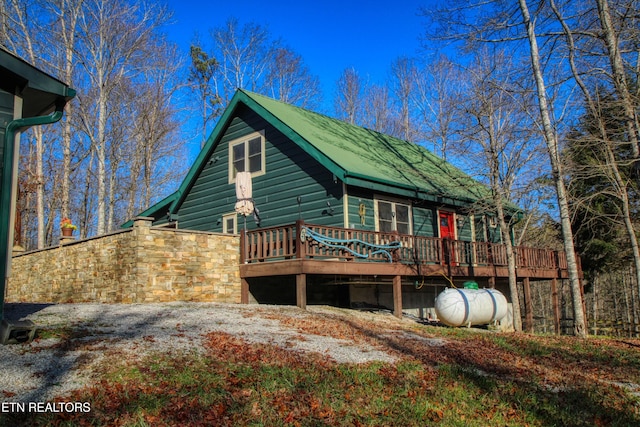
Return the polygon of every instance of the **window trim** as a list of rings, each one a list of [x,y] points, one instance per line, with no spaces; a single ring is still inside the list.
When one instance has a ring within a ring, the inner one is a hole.
[[[236,212],[232,212],[234,213],[223,214],[222,217],[222,232],[226,234],[238,234],[238,230],[237,229],[238,225],[237,216],[238,216]],[[233,229],[231,233],[227,228],[227,220],[229,220],[230,219],[234,220],[233,221]]]
[[[248,153],[248,142],[259,137],[261,146],[261,163],[260,170],[251,173],[252,178],[266,174],[266,170],[265,135],[264,131],[258,131],[233,140],[228,143],[228,184],[234,184],[236,180],[234,174],[233,149],[236,145],[245,144],[245,154]],[[245,164],[245,169],[248,165],[248,156],[244,158]]]
[[[409,226],[408,234],[411,235],[413,234],[413,212],[411,203],[403,200],[395,200],[391,198],[374,197],[375,232],[380,232],[380,221],[379,206],[379,202],[387,203],[391,204],[392,208],[392,229],[397,231],[398,229],[396,219],[396,205],[401,205],[408,208],[408,228]]]

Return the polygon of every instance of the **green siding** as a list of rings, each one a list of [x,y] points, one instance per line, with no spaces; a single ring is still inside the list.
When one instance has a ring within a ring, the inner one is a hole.
[[[473,241],[472,236],[471,217],[469,216],[458,213],[456,216],[457,236],[458,240],[465,241]]]
[[[349,186],[347,190],[348,196],[348,218],[350,228],[362,230],[376,230],[375,217],[374,196],[372,191]],[[400,202],[412,207],[412,212],[413,234],[420,236],[433,237],[435,224],[434,221],[434,207],[424,207],[412,206],[412,200],[399,198],[395,194],[381,195],[377,196],[381,199],[386,199]],[[364,204],[364,225],[360,214],[360,204]]]
[[[485,220],[484,216],[475,216],[474,220],[475,222],[475,241],[482,242],[486,241],[485,224]]]
[[[502,238],[500,229],[499,225],[494,227],[488,227],[488,230],[489,242],[494,243],[500,243],[502,242]]]
[[[349,227],[354,229],[371,231],[375,230],[375,210],[374,206],[373,193],[365,190],[352,187],[347,187],[348,201],[348,219]],[[364,205],[364,217],[360,217],[360,204]]]
[[[228,184],[228,143],[258,131],[265,131],[265,145],[266,173],[253,179],[253,198],[260,213],[261,227],[286,224],[294,222],[299,218],[297,198],[301,198],[300,210],[304,221],[317,224],[343,226],[342,184],[338,181],[334,183],[334,177],[318,162],[257,114],[248,108],[240,106],[229,124],[204,167],[193,184],[178,211],[180,228],[213,231],[222,231],[222,223],[217,222],[223,215],[233,212],[236,200],[235,191],[235,184]],[[247,228],[257,228],[254,218],[250,216],[247,220]],[[242,229],[244,218],[239,216],[238,227]]]
[[[434,208],[413,207],[413,220],[414,234],[419,235],[417,236],[433,237],[437,236],[437,232],[435,230],[436,224],[435,220],[436,216],[434,212]]]

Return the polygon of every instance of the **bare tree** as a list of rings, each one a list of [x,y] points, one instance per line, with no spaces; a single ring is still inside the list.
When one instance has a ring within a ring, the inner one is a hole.
[[[334,110],[336,115],[339,119],[347,122],[353,124],[359,123],[362,109],[363,83],[357,71],[353,68],[346,68],[341,74],[336,86],[337,86],[334,98]]]
[[[400,132],[403,139],[407,141],[411,141],[415,142],[414,137],[415,132],[412,127],[411,118],[411,99],[416,85],[417,73],[415,62],[412,58],[406,57],[400,57],[394,61],[391,67],[391,86],[396,99],[399,105],[399,120]]]
[[[319,79],[315,76],[313,76],[300,55],[285,47],[277,46],[270,51],[265,78],[265,90],[270,92],[272,97],[287,103],[296,105],[305,108],[313,108],[318,105],[321,98],[321,92]]]
[[[619,40],[619,36],[614,25],[608,0],[596,0],[598,12],[598,16],[610,64],[611,76],[623,110],[623,118],[634,158],[640,158],[639,128],[636,111],[632,98],[632,93],[627,77],[627,72],[624,65]],[[631,3],[628,3],[623,7],[631,10],[628,11],[638,14],[638,8]]]
[[[135,212],[151,204],[153,195],[162,192],[163,186],[179,178],[185,168],[181,164],[182,157],[180,154],[181,142],[175,135],[180,123],[176,119],[174,100],[180,87],[177,76],[180,65],[177,51],[165,45],[163,58],[169,58],[174,67],[166,67],[162,60],[148,61],[142,81],[129,91],[131,95],[132,124],[129,137],[130,141],[128,151],[129,178],[128,201],[126,208],[126,219],[130,219]]]
[[[373,84],[375,85],[368,86],[364,94],[362,103],[363,107],[363,116],[361,125],[379,132],[394,136],[400,136],[398,131],[399,127],[397,124],[397,115],[393,108],[392,101],[389,90],[386,86]]]
[[[52,32],[60,44],[61,48],[57,67],[60,79],[74,88],[77,73],[76,52],[78,48],[77,34],[79,21],[82,11],[84,0],[56,0],[46,3],[49,12],[55,19],[55,30]],[[60,185],[61,190],[60,199],[60,217],[70,217],[70,196],[72,165],[72,120],[74,116],[74,102],[67,103],[65,113],[63,117],[62,144],[62,175]]]
[[[165,43],[158,30],[167,22],[168,12],[161,6],[128,0],[72,0],[30,1],[0,0],[0,20],[7,25],[0,29],[0,44],[75,88],[78,94],[72,105],[68,105],[62,126],[52,126],[38,141],[37,134],[31,130],[23,134],[19,175],[21,190],[21,217],[25,225],[21,230],[27,249],[55,243],[60,216],[70,216],[79,227],[81,237],[110,230],[126,218],[129,203],[137,209],[148,205],[169,179],[175,179],[182,167],[171,159],[182,159],[183,147],[176,147],[177,138],[169,137],[180,126],[176,121],[175,92],[184,87],[175,76],[182,63],[173,47]],[[140,153],[140,173],[134,175],[133,197],[128,194],[130,181],[128,173],[137,159],[134,154]]]
[[[567,261],[567,266],[572,295],[574,318],[574,334],[583,337],[587,334],[580,279],[579,275],[569,209],[568,198],[562,168],[558,143],[558,136],[552,123],[547,91],[541,63],[537,37],[534,23],[531,18],[526,0],[518,0],[529,45],[529,51],[531,62],[531,67],[537,90],[537,98],[544,139],[546,143],[550,161],[552,175],[556,190],[564,245]]]
[[[426,64],[417,77],[414,91],[412,92],[413,102],[419,114],[419,126],[422,130],[422,139],[433,145],[433,151],[441,157],[446,160],[449,146],[456,141],[461,127],[458,123],[459,119],[458,114],[460,110],[457,106],[464,92],[464,80],[461,75],[459,67],[443,55]]]
[[[511,212],[507,211],[520,171],[528,167],[534,158],[536,152],[530,129],[531,125],[527,112],[529,101],[528,91],[520,85],[518,75],[503,51],[489,53],[486,49],[478,52],[465,74],[467,83],[467,94],[458,101],[466,119],[463,126],[462,136],[464,155],[474,158],[468,167],[482,176],[488,181],[492,196],[491,211],[495,211],[506,250],[509,278],[509,287],[513,305],[514,328],[518,331],[522,330],[516,268],[516,256],[512,241],[511,231],[516,213],[511,207]]]
[[[153,34],[169,17],[164,9],[142,3],[132,5],[123,0],[87,0],[80,26],[83,40],[82,53],[82,63],[88,78],[96,92],[96,110],[84,109],[85,114],[93,110],[94,117],[85,117],[86,131],[94,151],[97,164],[97,234],[103,234],[107,229],[107,206],[115,195],[108,193],[107,164],[109,121],[111,112],[110,98],[121,77],[135,69],[131,66],[150,43]]]
[[[225,105],[238,87],[257,92],[262,91],[262,85],[267,68],[269,58],[268,54],[270,49],[269,42],[269,34],[266,28],[257,24],[251,23],[241,26],[236,18],[230,18],[223,27],[216,28],[211,32],[214,45],[213,56],[218,60],[220,79],[217,83],[218,85],[216,94],[222,99]]]
[[[627,234],[632,256],[636,278],[636,283],[640,284],[640,251],[632,214],[635,209],[630,202],[630,193],[633,189],[632,183],[622,170],[629,167],[627,158],[621,162],[618,147],[624,145],[625,141],[614,141],[615,135],[624,134],[610,128],[612,120],[607,120],[607,115],[611,114],[612,106],[599,95],[600,83],[595,84],[595,94],[590,90],[583,78],[583,74],[591,74],[591,69],[584,72],[578,69],[577,60],[578,50],[573,31],[554,0],[550,0],[550,7],[561,25],[567,46],[569,63],[573,77],[582,93],[590,119],[588,123],[592,131],[590,136],[596,138],[588,140],[583,148],[593,153],[588,157],[591,161],[579,164],[574,161],[571,166],[572,180],[596,179],[601,182],[600,186],[604,191],[591,191],[574,202],[581,207],[582,212],[587,212],[594,217],[602,214],[589,207],[593,200],[597,206],[603,206],[601,197],[604,193],[606,198],[612,198],[618,201],[614,205],[618,207]],[[619,81],[618,72],[614,71],[618,65],[613,64],[621,60],[620,54],[614,54],[615,58],[611,58],[611,44],[617,51],[617,41],[611,23],[606,1],[599,0],[599,18],[608,22],[601,24],[605,35],[604,39],[610,54],[612,71],[611,76],[615,90],[620,95],[613,108],[617,107],[623,111],[623,121],[634,158],[637,157],[637,143],[632,142],[634,137],[635,120],[629,120],[628,113],[629,94],[623,95],[619,92],[626,92],[627,86],[624,78]],[[574,147],[581,142],[574,139],[573,143]],[[602,110],[608,109],[608,113]]]
[[[191,80],[197,83],[202,102],[208,97],[221,105],[226,105],[235,91],[240,88],[268,95],[285,102],[307,108],[316,108],[322,99],[319,79],[311,73],[301,56],[278,41],[273,41],[266,27],[253,23],[241,25],[237,18],[231,18],[222,26],[211,30],[212,51],[207,54],[197,42],[191,49],[192,65]],[[202,117],[207,120],[218,116],[222,110],[215,109],[213,114]]]

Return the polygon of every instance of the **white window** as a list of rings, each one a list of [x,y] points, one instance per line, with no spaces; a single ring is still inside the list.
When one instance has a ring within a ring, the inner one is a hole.
[[[237,234],[237,215],[234,211],[234,213],[223,215],[222,220],[223,229],[223,233],[233,234]]]
[[[252,173],[252,177],[258,176],[264,174],[266,170],[265,163],[265,142],[263,132],[257,132],[242,138],[229,142],[229,183],[233,183],[238,172],[243,172],[247,171]]]
[[[412,228],[410,211],[410,206],[405,204],[390,201],[376,200],[377,216],[377,231],[386,232],[390,232],[396,230],[402,234],[412,234]]]

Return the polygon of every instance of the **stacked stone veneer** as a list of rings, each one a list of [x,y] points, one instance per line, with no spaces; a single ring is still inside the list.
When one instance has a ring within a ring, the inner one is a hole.
[[[12,258],[11,275],[5,301],[10,302],[84,302],[131,303],[181,301],[240,302],[239,251],[239,236],[155,227],[151,226],[151,218],[136,218],[133,228],[86,240],[65,242],[59,246],[17,255]]]

